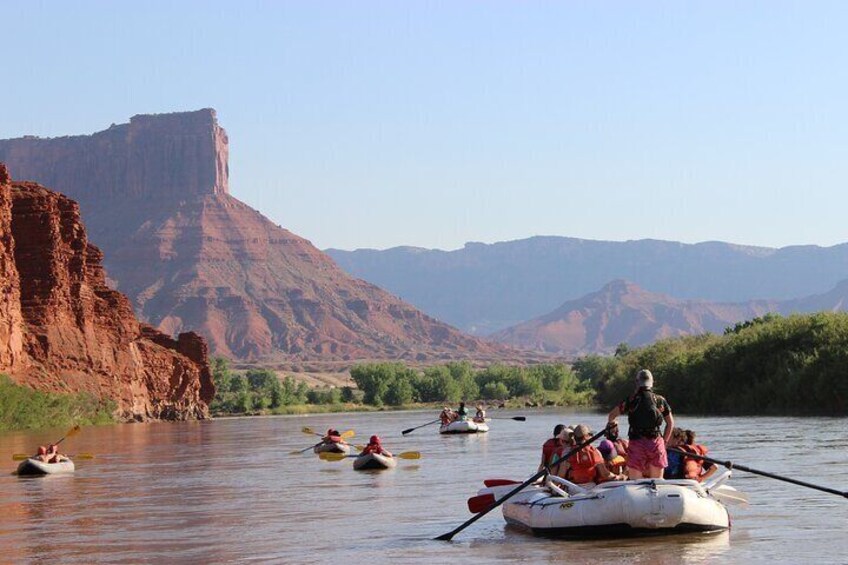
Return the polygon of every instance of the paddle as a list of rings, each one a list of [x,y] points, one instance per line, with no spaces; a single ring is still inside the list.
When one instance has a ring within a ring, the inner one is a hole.
[[[848,491],[842,491],[810,483],[760,470],[755,469],[734,463],[730,461],[722,461],[708,457],[695,454],[675,448],[670,448],[667,450],[676,452],[686,457],[691,457],[723,466],[731,470],[737,469],[743,471],[767,477],[797,485],[848,498]]]
[[[68,455],[66,456],[71,459],[86,460],[94,459],[94,455],[89,453],[81,453],[83,454]],[[16,461],[20,461],[28,459],[32,457],[31,455],[17,453],[12,455],[12,459]]]
[[[437,419],[422,425],[404,430],[402,431],[402,435],[406,435],[417,429],[425,427],[431,425],[435,423],[440,422],[440,419]]]
[[[81,427],[79,425],[75,425],[67,430],[64,436],[60,439],[51,445],[59,446],[64,440],[77,434],[81,431]],[[28,459],[30,456],[26,454],[13,454],[13,460],[21,460]]]
[[[348,455],[340,453],[332,453],[327,452],[318,454],[320,459],[328,461],[340,461],[347,458],[355,458],[360,456],[357,454],[350,454]],[[416,451],[409,451],[405,452],[402,452],[398,454],[394,454],[393,457],[402,459],[415,460],[422,458],[420,452]]]
[[[319,433],[315,431],[308,427],[305,427],[300,430],[304,433],[308,435],[315,435],[320,437],[324,437],[324,434]],[[344,439],[349,439],[355,437],[355,433],[354,430],[347,430],[339,435]]]
[[[323,440],[316,444],[303,449],[289,452],[290,455],[298,455],[315,448],[323,444]],[[344,439],[349,439],[355,437],[355,432],[352,430],[348,430],[339,435]],[[300,430],[304,433],[318,435],[323,437],[323,435],[315,432],[309,428],[305,427]]]
[[[522,416],[508,417],[499,418],[501,417],[488,417],[487,415],[487,419],[496,420],[506,420],[523,421],[521,422],[526,421],[526,417]]]
[[[541,470],[509,492],[503,497],[496,501],[483,511],[477,514],[452,531],[435,538],[436,540],[445,541],[450,541],[457,534],[481,518],[513,496],[549,472],[549,467],[546,467]],[[607,429],[604,429],[577,446],[551,463],[551,467],[557,464],[561,461],[566,460],[581,449],[589,445],[604,435]]]

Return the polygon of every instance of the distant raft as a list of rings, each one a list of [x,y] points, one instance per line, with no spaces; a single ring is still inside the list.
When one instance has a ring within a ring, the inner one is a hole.
[[[20,463],[17,469],[18,476],[33,476],[74,473],[75,469],[74,463],[69,459],[56,463],[46,463],[38,459],[28,458]]]
[[[440,427],[440,434],[462,434],[485,433],[489,431],[488,423],[475,421],[470,419],[468,420],[457,420]]]
[[[396,467],[397,463],[396,459],[382,454],[370,453],[359,455],[354,461],[353,466],[354,470],[375,470],[390,469]]]
[[[349,444],[344,443],[331,442],[327,443],[323,443],[314,447],[313,450],[315,454],[324,453],[341,453],[346,455],[350,453],[351,449]]]
[[[601,537],[624,537],[644,535],[660,535],[693,532],[717,532],[729,529],[730,519],[727,508],[709,492],[729,476],[728,472],[706,486],[692,480],[645,479],[630,481],[615,481],[585,488],[557,477],[549,477],[544,485],[534,485],[511,497],[502,505],[503,515],[507,523],[530,531],[536,536],[575,539]],[[491,494],[493,501],[506,495],[516,485],[508,485],[482,489],[477,495]]]

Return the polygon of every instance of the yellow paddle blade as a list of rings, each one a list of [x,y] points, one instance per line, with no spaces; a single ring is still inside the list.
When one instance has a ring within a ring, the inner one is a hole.
[[[335,453],[323,452],[319,454],[319,458],[326,461],[340,461],[345,459],[349,456],[343,453]]]
[[[366,446],[362,445],[354,445],[353,447],[358,451],[360,452],[364,450]]]
[[[396,457],[404,459],[418,459],[422,458],[420,452],[414,451],[406,451],[408,452],[403,452],[397,455],[396,456]]]
[[[304,427],[300,430],[305,434],[311,435],[315,435],[316,433],[312,428],[308,427]]]
[[[76,459],[89,460],[94,458],[95,457],[93,454],[89,453],[80,453],[82,454],[78,454],[71,456],[71,458]]]
[[[29,458],[30,456],[29,455],[20,453],[15,453],[17,454],[13,454],[12,459],[16,461],[21,461]]]
[[[64,437],[67,438],[71,437],[78,434],[81,430],[81,427],[78,425],[76,425],[67,431]]]
[[[344,439],[350,439],[356,436],[354,430],[347,430],[340,435]]]

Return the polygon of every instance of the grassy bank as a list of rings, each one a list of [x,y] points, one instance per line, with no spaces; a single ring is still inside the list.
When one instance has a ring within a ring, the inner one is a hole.
[[[0,375],[0,431],[24,429],[32,429],[69,426],[74,424],[89,425],[115,423],[113,415],[116,407],[114,401],[102,401],[88,394],[68,394],[37,391],[24,386],[16,385],[7,375]]]

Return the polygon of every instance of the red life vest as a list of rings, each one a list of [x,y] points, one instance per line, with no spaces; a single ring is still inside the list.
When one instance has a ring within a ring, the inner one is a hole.
[[[684,466],[684,478],[689,479],[699,480],[703,472],[703,460],[691,457],[684,456],[683,464]],[[708,452],[707,448],[698,444],[692,444],[690,445],[681,445],[680,448],[684,451],[698,455],[705,456]]]
[[[597,476],[597,472],[596,465],[604,462],[603,457],[597,449],[590,445],[580,450],[567,459],[571,467],[570,477],[572,482],[581,483],[596,482]]]
[[[542,445],[543,454],[543,458],[546,464],[550,465],[563,454],[564,446],[564,442],[558,438],[550,438]]]
[[[377,444],[369,443],[364,449],[361,454],[372,454],[370,453],[378,454],[382,454],[384,451],[381,445]]]

